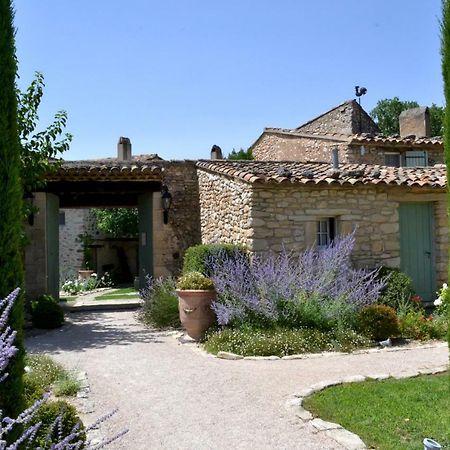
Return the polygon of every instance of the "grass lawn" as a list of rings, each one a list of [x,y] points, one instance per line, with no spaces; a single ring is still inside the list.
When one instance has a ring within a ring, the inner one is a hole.
[[[59,301],[62,302],[74,302],[76,300],[77,296],[76,295],[74,296],[70,296],[60,297]]]
[[[305,408],[324,420],[334,422],[359,435],[368,447],[384,450],[423,449],[422,441],[426,436],[440,443],[443,449],[450,449],[450,398],[449,373],[438,375],[401,380],[390,379],[383,381],[368,381],[337,386],[324,390],[304,400]]]
[[[106,300],[129,299],[135,299],[139,298],[139,292],[134,289],[133,287],[128,287],[130,288],[125,288],[117,289],[112,292],[111,291],[101,295],[95,297],[95,300]]]

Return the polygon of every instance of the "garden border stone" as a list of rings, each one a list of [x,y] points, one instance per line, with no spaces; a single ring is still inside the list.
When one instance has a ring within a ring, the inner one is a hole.
[[[274,361],[283,360],[311,359],[324,357],[329,358],[347,355],[355,355],[387,352],[410,351],[408,350],[435,348],[446,347],[447,343],[444,341],[436,341],[432,343],[422,344],[415,343],[396,347],[381,347],[357,350],[350,352],[332,352],[328,351],[317,353],[310,353],[289,355],[281,357],[276,355],[264,356],[243,356],[235,353],[222,351],[219,352],[215,355],[205,351],[201,344],[191,339],[183,332],[178,332],[173,334],[180,344],[189,346],[195,351],[203,353],[208,356],[220,359],[231,360],[249,360],[254,361],[265,360],[270,360]]]
[[[319,418],[315,418],[312,413],[303,407],[304,398],[330,387],[346,383],[355,383],[367,380],[372,380],[381,381],[389,378],[398,379],[414,378],[420,375],[427,375],[441,373],[448,370],[448,366],[444,365],[443,366],[422,368],[415,371],[406,371],[395,374],[376,373],[367,375],[356,375],[345,377],[341,379],[326,381],[314,384],[292,395],[292,398],[287,400],[285,404],[286,409],[290,410],[302,421],[302,425],[310,424],[314,428],[316,433],[324,433],[329,437],[333,439],[347,450],[362,450],[368,448],[358,435],[344,428],[339,424],[325,421]],[[430,348],[441,347],[435,345],[426,345],[419,348]]]

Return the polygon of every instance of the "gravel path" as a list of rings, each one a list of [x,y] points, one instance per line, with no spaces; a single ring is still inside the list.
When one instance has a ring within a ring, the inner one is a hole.
[[[410,350],[397,352],[339,356],[287,361],[230,361],[213,358],[179,343],[173,336],[147,329],[136,321],[133,311],[117,312],[87,312],[70,315],[72,322],[57,330],[30,337],[27,342],[28,351],[48,353],[66,366],[87,372],[91,388],[90,399],[95,403],[95,413],[91,415],[92,419],[117,407],[119,411],[101,431],[106,432],[128,428],[130,432],[111,448],[118,449],[152,450],[157,449],[215,450],[228,449],[343,449],[335,441],[322,434],[317,435],[309,424],[304,424],[285,407],[285,402],[296,392],[318,382],[356,374],[399,373],[421,368],[443,366],[449,361],[446,347]]]

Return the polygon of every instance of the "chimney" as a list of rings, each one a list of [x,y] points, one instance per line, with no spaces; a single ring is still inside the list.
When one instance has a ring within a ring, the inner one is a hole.
[[[215,145],[213,145],[211,149],[211,160],[219,159],[223,159],[222,152],[221,148],[219,146]]]
[[[399,117],[400,132],[400,136],[403,137],[414,135],[417,137],[430,137],[431,133],[430,118],[429,107],[419,107],[406,110],[401,113]]]
[[[117,157],[119,161],[128,161],[132,159],[132,155],[131,151],[132,147],[130,139],[126,137],[120,137],[117,146]]]
[[[339,169],[339,149],[336,147],[335,146],[332,150],[332,165],[335,170]]]

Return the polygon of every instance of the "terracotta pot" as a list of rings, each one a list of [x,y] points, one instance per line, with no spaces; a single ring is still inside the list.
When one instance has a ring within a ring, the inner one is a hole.
[[[86,270],[82,269],[78,270],[78,275],[79,279],[84,280],[85,280],[89,279],[94,272],[93,270],[88,270]]]
[[[215,321],[215,314],[211,308],[211,304],[216,298],[216,292],[213,290],[176,290],[179,300],[179,310],[180,320],[188,335],[195,340],[200,340],[204,338],[205,333]]]

